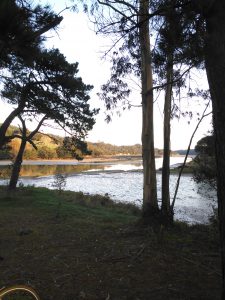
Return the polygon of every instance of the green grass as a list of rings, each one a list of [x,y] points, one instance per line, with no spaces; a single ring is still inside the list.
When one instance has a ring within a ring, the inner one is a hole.
[[[157,228],[143,227],[139,221],[140,217],[140,211],[132,205],[116,204],[107,197],[98,195],[93,196],[68,191],[60,193],[43,188],[20,188],[14,193],[9,193],[2,187],[0,187],[0,287],[16,284],[28,284],[35,288],[43,299],[69,299],[103,299],[128,300],[169,299],[173,300],[184,299],[203,300],[220,299],[220,286],[221,282],[218,234],[216,226],[188,226],[183,223],[177,223],[167,231],[164,227]],[[24,297],[9,297],[5,300],[23,299],[28,300]]]

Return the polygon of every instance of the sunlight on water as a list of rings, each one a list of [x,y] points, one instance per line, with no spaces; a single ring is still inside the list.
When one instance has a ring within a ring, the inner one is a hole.
[[[91,164],[61,165],[43,166],[25,166],[23,173],[30,177],[29,171],[33,170],[33,176],[41,176],[34,178],[25,177],[20,180],[25,185],[32,185],[52,188],[52,185],[55,173],[68,173],[66,189],[73,191],[81,191],[85,193],[96,194],[107,194],[116,201],[131,202],[140,206],[142,201],[142,190],[143,181],[142,166],[141,162],[130,162]],[[181,180],[176,202],[175,207],[175,217],[180,220],[184,220],[190,223],[206,223],[213,210],[213,205],[215,205],[215,192],[210,191],[207,187],[195,183],[192,179],[190,175],[184,175]],[[171,189],[171,197],[173,196],[177,179],[177,175],[171,175],[170,183]],[[161,198],[160,185],[161,187],[161,175],[157,173],[158,191],[158,197]],[[171,164],[181,163],[183,158],[175,157],[171,160]],[[156,159],[156,167],[161,168],[162,160],[162,159]],[[1,180],[0,184],[6,184],[6,180]]]

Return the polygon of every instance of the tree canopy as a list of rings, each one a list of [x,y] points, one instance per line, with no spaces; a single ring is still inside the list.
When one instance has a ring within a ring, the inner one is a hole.
[[[97,109],[90,110],[88,102],[90,98],[88,94],[92,87],[91,85],[86,85],[78,75],[78,63],[69,64],[57,48],[50,50],[43,50],[35,61],[32,66],[24,66],[23,62],[17,62],[9,67],[11,75],[4,80],[4,88],[1,95],[11,104],[17,105],[20,109],[19,113],[33,119],[37,115],[44,115],[48,119],[54,120],[58,125],[70,134],[84,138],[88,130],[90,130],[94,124],[94,117],[98,111]]]
[[[44,35],[48,30],[56,28],[62,20],[62,17],[54,13],[49,6],[32,5],[30,1],[24,0],[2,0],[0,4],[0,50],[1,48],[0,57],[0,68],[4,67],[10,64],[17,57],[23,58],[27,62],[31,61],[36,53],[40,50],[41,44],[44,40]]]
[[[15,64],[18,61],[27,66],[32,66],[43,48],[43,42],[45,39],[45,33],[52,29],[56,29],[62,20],[62,17],[54,13],[49,6],[34,5],[34,4],[27,0],[3,0],[0,4],[0,69],[2,69],[0,76],[0,82],[8,76],[8,68]],[[5,136],[7,129],[13,120],[21,111],[24,107],[23,103],[9,115],[0,127],[0,148],[3,147],[6,141]]]

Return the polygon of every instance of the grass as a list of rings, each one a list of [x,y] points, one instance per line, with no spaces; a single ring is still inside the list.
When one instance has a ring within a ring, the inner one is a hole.
[[[97,195],[93,196],[81,193],[67,192],[59,193],[42,188],[21,188],[14,193],[8,194],[2,186],[0,193],[0,287],[16,284],[28,284],[35,288],[40,295],[41,299],[66,299],[130,300],[167,299],[175,300],[188,299],[220,300],[220,286],[221,282],[219,249],[217,228],[213,226],[188,226],[182,223],[176,223],[174,227],[166,230],[162,227],[154,230],[149,227],[142,227],[139,222],[140,212],[136,207],[119,203],[115,204],[106,196]],[[17,296],[3,299],[31,299]],[[58,204],[61,201],[60,212]]]

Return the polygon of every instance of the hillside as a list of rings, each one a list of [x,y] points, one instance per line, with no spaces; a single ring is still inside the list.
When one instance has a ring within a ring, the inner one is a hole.
[[[34,137],[33,141],[37,147],[37,151],[28,143],[24,155],[24,159],[73,159],[73,153],[63,144],[64,138],[60,136],[49,134],[37,133]],[[107,143],[101,142],[94,143],[90,142],[87,142],[88,148],[91,152],[91,157],[114,156],[120,155],[121,156],[141,156],[142,152],[142,146],[139,144],[129,146],[125,145],[118,146]],[[0,151],[0,160],[9,159],[13,159],[16,155],[18,151],[20,144],[20,139],[14,138],[5,148],[5,149]],[[20,130],[14,126],[10,126],[7,134],[10,135]],[[163,154],[163,150],[159,149],[155,149],[155,153],[156,157],[161,157]],[[177,155],[177,152],[172,152],[172,155]],[[76,151],[76,149],[73,150]]]

